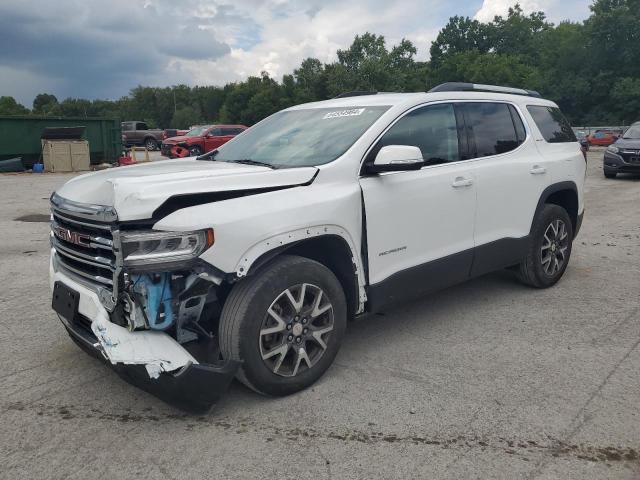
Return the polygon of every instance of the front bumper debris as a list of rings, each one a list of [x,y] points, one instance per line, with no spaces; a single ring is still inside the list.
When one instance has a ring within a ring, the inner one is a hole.
[[[234,361],[225,361],[219,364],[189,363],[173,372],[158,372],[156,379],[151,377],[145,364],[139,363],[135,364],[115,363],[110,362],[106,357],[100,343],[93,333],[87,319],[79,318],[71,321],[63,317],[59,317],[74,342],[91,355],[105,362],[127,382],[152,394],[164,401],[185,410],[197,412],[206,411],[222,397],[235,375],[240,364]]]
[[[125,380],[177,407],[191,411],[203,411],[208,409],[224,394],[239,368],[239,363],[234,361],[219,361],[216,348],[206,348],[195,357],[167,333],[156,331],[130,331],[109,321],[109,315],[100,302],[98,293],[92,288],[54,269],[53,256],[49,267],[51,288],[55,296],[56,282],[61,282],[79,294],[76,307],[71,309],[76,314],[58,315],[71,338],[86,352],[108,364]],[[211,363],[203,363],[197,359],[202,359]]]

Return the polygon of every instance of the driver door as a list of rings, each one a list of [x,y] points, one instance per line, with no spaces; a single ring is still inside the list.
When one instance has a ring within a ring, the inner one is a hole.
[[[366,219],[366,240],[369,270],[369,301],[373,311],[406,295],[418,295],[468,279],[473,256],[476,203],[475,160],[462,161],[467,158],[466,136],[462,127],[462,117],[457,118],[454,104],[444,103],[419,107],[402,116],[380,139],[366,159],[360,183],[363,194]],[[378,151],[385,145],[409,145],[419,147],[427,164],[419,170],[367,174],[367,163],[373,162]]]

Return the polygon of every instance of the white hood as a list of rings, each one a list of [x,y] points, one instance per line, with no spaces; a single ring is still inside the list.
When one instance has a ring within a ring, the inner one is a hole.
[[[55,192],[60,196],[75,202],[114,207],[121,221],[149,218],[155,210],[170,197],[176,195],[230,191],[296,185],[308,182],[313,178],[317,171],[316,167],[309,167],[271,170],[270,168],[234,163],[186,159],[177,159],[109,169],[79,176],[69,181]]]

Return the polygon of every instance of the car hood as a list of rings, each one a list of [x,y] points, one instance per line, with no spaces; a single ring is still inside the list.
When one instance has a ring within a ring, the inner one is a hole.
[[[199,139],[202,137],[189,137],[185,135],[181,135],[183,136],[178,136],[167,138],[162,142],[166,144],[170,144],[174,145],[180,143],[187,142]]]
[[[627,139],[621,138],[616,141],[614,145],[619,148],[638,149],[640,149],[640,139]]]
[[[154,211],[168,199],[173,196],[195,194],[238,191],[293,186],[308,183],[316,176],[317,168],[309,167],[278,169],[233,163],[198,160],[191,157],[186,159],[161,161],[131,166],[115,168],[79,176],[67,182],[56,193],[61,197],[75,202],[114,207],[121,221],[151,218]]]

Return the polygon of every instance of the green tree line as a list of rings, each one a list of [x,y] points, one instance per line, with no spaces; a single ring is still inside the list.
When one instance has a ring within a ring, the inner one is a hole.
[[[298,68],[278,81],[266,74],[222,86],[196,86],[178,85],[164,88],[139,86],[118,100],[92,100],[69,98],[59,101],[54,95],[43,93],[35,97],[31,111],[10,97],[0,97],[0,114],[27,114],[69,116],[106,116],[147,121],[151,126],[185,128],[191,125],[206,122],[240,123],[250,125],[279,110],[295,104],[331,98],[343,92],[356,90],[410,92],[427,90],[440,83],[454,81],[496,84],[538,90],[544,97],[556,101],[575,125],[628,124],[640,118],[640,0],[594,0],[589,18],[582,22],[563,22],[557,25],[549,22],[543,12],[525,14],[517,3],[505,16],[497,16],[490,22],[482,22],[466,17],[452,16],[430,46],[430,61],[417,61],[417,47],[405,38],[398,45],[388,46],[383,36],[370,33],[359,34],[347,49],[337,51],[337,60],[328,64],[314,58],[304,59]]]

